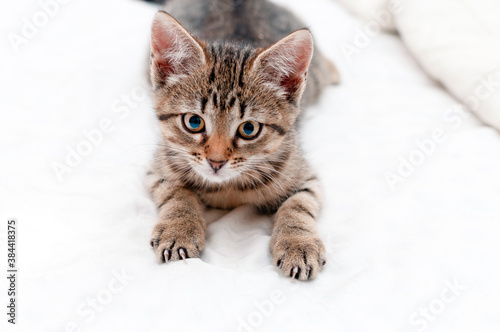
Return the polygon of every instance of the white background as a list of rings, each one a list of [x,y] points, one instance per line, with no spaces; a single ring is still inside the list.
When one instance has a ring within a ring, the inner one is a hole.
[[[268,247],[272,224],[271,217],[257,215],[251,207],[243,206],[231,211],[207,211],[208,226],[206,247],[201,258],[158,266],[148,242],[157,214],[142,181],[157,142],[156,121],[149,97],[135,98],[148,87],[145,77],[150,24],[156,8],[142,2],[111,0],[72,0],[65,4],[16,51],[9,41],[9,32],[22,35],[23,17],[31,21],[42,10],[38,1],[0,2],[0,183],[1,257],[6,257],[6,219],[15,217],[19,223],[18,331],[114,331],[498,331],[500,327],[500,172],[500,138],[498,132],[482,124],[469,114],[452,113],[459,103],[422,71],[395,35],[380,34],[370,38],[370,43],[348,59],[338,46],[343,42],[353,44],[357,31],[365,25],[331,0],[282,0],[309,24],[321,48],[339,66],[343,84],[328,89],[318,105],[308,110],[303,126],[303,147],[309,159],[323,178],[327,200],[318,226],[327,246],[328,263],[315,281],[299,283],[280,276],[272,263]],[[84,133],[98,129],[102,120],[108,118],[114,130],[102,134],[102,140],[59,180],[54,171],[54,163],[66,164],[67,155],[88,140]],[[423,153],[416,143],[430,139],[436,127],[445,136],[392,190],[385,177],[388,171],[397,175],[403,161]],[[2,277],[0,296],[6,304],[6,279]],[[2,331],[7,320],[2,308]],[[87,304],[96,298],[95,310]],[[123,98],[132,98],[128,107]],[[421,310],[430,312],[425,319]],[[123,281],[115,276],[126,274]]]

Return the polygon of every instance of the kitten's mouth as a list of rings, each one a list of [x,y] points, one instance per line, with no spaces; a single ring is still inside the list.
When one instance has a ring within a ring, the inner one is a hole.
[[[210,166],[214,172],[214,174],[218,174],[217,173],[227,162],[227,160],[220,161],[216,161],[209,159],[207,159],[207,162]]]
[[[230,169],[228,165],[225,165],[227,161],[221,162],[211,162],[207,160],[206,164],[196,167],[195,170],[203,179],[209,182],[217,183],[221,183],[226,182],[230,180],[239,176],[240,174],[234,170]]]

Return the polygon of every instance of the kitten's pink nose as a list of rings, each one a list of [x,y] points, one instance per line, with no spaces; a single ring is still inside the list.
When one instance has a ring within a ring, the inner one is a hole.
[[[207,158],[207,160],[209,164],[214,171],[215,173],[219,170],[226,164],[227,160],[219,161],[215,161]]]

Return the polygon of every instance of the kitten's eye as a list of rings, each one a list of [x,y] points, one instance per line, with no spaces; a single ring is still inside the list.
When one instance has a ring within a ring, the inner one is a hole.
[[[247,139],[252,139],[256,137],[260,132],[260,124],[251,120],[240,125],[238,129],[238,133],[242,138]]]
[[[183,122],[187,130],[194,133],[198,133],[204,130],[204,120],[199,116],[195,114],[184,114],[183,118]]]

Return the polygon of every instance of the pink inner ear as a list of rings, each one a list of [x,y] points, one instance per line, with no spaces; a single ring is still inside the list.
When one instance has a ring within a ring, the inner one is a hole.
[[[155,17],[152,27],[151,47],[152,51],[152,61],[157,74],[165,81],[173,78],[177,75],[185,75],[204,62],[204,54],[202,48],[194,38],[174,19],[169,15],[163,12],[159,12]]]
[[[173,63],[168,55],[168,51],[172,46],[171,39],[167,38],[168,36],[163,34],[161,31],[157,31],[153,25],[152,40],[152,59],[159,74],[161,74],[164,78],[169,76],[174,73],[174,67]]]
[[[310,60],[311,54],[306,47],[300,47],[294,50],[298,53],[294,55],[294,59],[290,65],[293,70],[289,75],[284,75],[281,81],[281,85],[287,90],[289,97],[293,96],[296,91],[300,89],[301,85],[305,83],[306,75]]]
[[[258,58],[264,79],[270,83],[275,84],[280,90],[284,92],[288,100],[296,98],[298,92],[301,92],[304,85],[307,71],[312,56],[313,48],[313,40],[308,30],[299,30],[284,38],[263,52]]]

